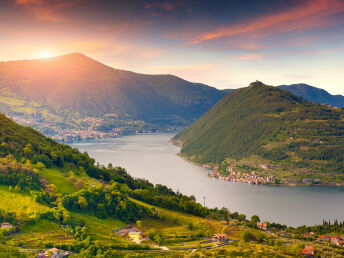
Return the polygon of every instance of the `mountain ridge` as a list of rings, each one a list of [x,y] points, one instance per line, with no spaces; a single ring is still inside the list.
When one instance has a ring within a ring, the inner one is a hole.
[[[339,94],[335,95],[330,94],[326,90],[319,88],[303,83],[297,83],[299,84],[283,85],[277,86],[277,88],[289,91],[298,96],[302,97],[307,100],[322,104],[326,104],[338,107],[344,107],[344,96]]]
[[[205,112],[226,93],[204,84],[189,82],[173,75],[148,75],[112,68],[79,53],[75,53],[46,59],[0,62],[0,89],[8,88],[21,98],[41,104],[48,107],[56,113],[76,112],[86,116],[91,115],[97,116],[109,113],[118,113],[122,115],[128,115],[134,119],[140,119],[150,122],[157,120],[165,121],[182,120],[187,123],[191,122]]]

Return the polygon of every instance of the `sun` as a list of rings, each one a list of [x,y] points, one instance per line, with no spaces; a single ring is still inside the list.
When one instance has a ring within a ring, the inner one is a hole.
[[[46,50],[44,50],[40,52],[37,54],[38,59],[39,58],[49,58],[53,57],[53,55],[50,51]]]

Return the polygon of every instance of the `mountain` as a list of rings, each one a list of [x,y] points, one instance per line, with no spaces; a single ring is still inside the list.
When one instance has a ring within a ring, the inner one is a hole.
[[[307,100],[312,101],[317,103],[326,104],[338,107],[344,107],[344,96],[340,95],[332,95],[330,94],[326,91],[322,89],[318,88],[305,84],[300,83],[300,84],[285,85],[277,86],[277,88],[289,91],[293,93],[295,95],[303,98]]]
[[[205,164],[220,164],[225,161],[234,161],[243,166],[250,166],[256,170],[264,164],[269,164],[274,168],[275,174],[294,175],[294,172],[303,171],[310,171],[314,174],[334,175],[331,179],[336,180],[335,175],[342,172],[344,168],[343,162],[344,158],[344,111],[337,108],[312,103],[294,95],[290,92],[267,86],[260,82],[254,82],[248,87],[232,91],[221,100],[195,123],[177,135],[172,141],[182,146],[181,154],[198,163]]]
[[[30,110],[39,106],[43,114],[51,111],[52,115],[62,115],[65,119],[72,115],[83,117],[92,116],[96,117],[108,114],[115,114],[121,117],[128,117],[134,120],[143,120],[150,123],[184,124],[189,123],[203,114],[223,96],[227,93],[200,83],[192,83],[172,75],[146,75],[112,68],[78,53],[61,56],[47,59],[0,62],[0,92],[21,101],[31,102]],[[6,99],[1,100],[3,112],[9,108]],[[20,113],[23,109],[19,109],[16,113]]]

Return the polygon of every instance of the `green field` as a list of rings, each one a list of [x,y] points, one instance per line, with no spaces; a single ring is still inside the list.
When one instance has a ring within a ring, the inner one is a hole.
[[[36,203],[28,194],[20,192],[9,192],[9,187],[8,186],[0,185],[0,196],[1,194],[0,203],[0,207],[8,211],[13,211],[19,214],[24,212],[26,214],[32,214],[41,211],[47,210],[48,208],[49,207]]]
[[[64,193],[72,193],[76,191],[77,190],[74,184],[69,183],[67,180],[67,176],[58,169],[56,168],[50,168],[48,169],[43,169],[41,172],[41,173],[48,181],[56,186],[59,192]]]
[[[112,232],[113,229],[115,229],[127,226],[127,225],[120,220],[113,218],[100,219],[94,216],[84,214],[76,213],[72,213],[73,218],[83,220],[87,226],[90,234],[93,239],[98,240],[110,240],[116,237],[114,235]]]

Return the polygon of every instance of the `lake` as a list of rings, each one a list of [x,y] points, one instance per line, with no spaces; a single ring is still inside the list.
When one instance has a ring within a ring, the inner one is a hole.
[[[167,142],[175,135],[170,133],[160,133],[158,134],[144,134],[108,139],[96,140],[70,144],[83,152],[87,151],[91,157],[102,164],[106,165],[111,162],[115,166],[123,166],[133,177],[144,178],[155,184],[159,183],[188,195],[194,195],[198,202],[202,203],[205,196],[206,206],[211,207],[224,207],[229,208],[231,212],[237,211],[250,217],[255,214],[265,221],[276,222],[293,226],[321,224],[323,219],[344,220],[344,187],[298,187],[251,185],[244,183],[237,183],[208,178],[209,170],[191,163],[178,156],[179,148]]]

